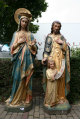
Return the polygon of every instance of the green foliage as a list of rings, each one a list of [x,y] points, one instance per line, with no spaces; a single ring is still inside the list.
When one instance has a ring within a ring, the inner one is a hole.
[[[0,29],[1,27],[0,34],[0,42],[4,43],[6,42],[10,42],[11,40],[12,34],[16,31],[17,27],[17,25],[14,20],[14,15],[15,11],[19,8],[25,8],[31,11],[32,15],[32,21],[34,21],[34,20],[39,18],[37,17],[41,17],[41,14],[43,11],[44,13],[47,7],[47,2],[46,4],[45,0],[0,0]],[[34,26],[31,22],[30,27],[30,31],[35,33],[38,30],[39,26],[35,25]]]
[[[12,85],[11,75],[12,73],[12,64],[10,59],[0,59],[0,101],[4,102],[6,98],[7,99],[9,96],[11,91]]]
[[[38,25],[34,25],[31,23],[30,22],[29,28],[33,33],[37,33],[36,32],[39,28],[39,26]]]
[[[80,48],[73,48],[72,46],[71,51],[71,56],[74,57],[80,57]]]
[[[75,103],[79,101],[80,101],[80,57],[71,57],[70,61],[71,59],[70,63],[71,61],[71,74],[70,87],[70,92],[68,96],[68,101],[69,99],[70,103]]]
[[[1,10],[0,15],[2,15],[3,11],[7,6],[8,8],[8,5],[2,0],[0,2],[0,12]]]

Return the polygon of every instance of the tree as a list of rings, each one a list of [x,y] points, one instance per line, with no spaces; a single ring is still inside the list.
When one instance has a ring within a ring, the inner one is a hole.
[[[1,27],[0,34],[0,42],[4,43],[12,41],[11,40],[11,38],[14,31],[16,31],[17,25],[14,20],[14,15],[15,11],[19,8],[25,8],[29,10],[30,10],[30,11],[32,14],[32,21],[34,21],[34,20],[39,18],[37,17],[41,17],[41,13],[46,11],[47,7],[47,2],[46,4],[45,0],[0,0],[0,29]],[[37,25],[33,25],[33,23],[31,23],[30,26],[30,31],[36,33],[39,28],[39,26]]]

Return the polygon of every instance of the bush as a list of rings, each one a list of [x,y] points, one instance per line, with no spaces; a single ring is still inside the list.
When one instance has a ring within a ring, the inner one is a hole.
[[[70,92],[68,96],[68,101],[69,99],[70,103],[75,103],[80,100],[80,57],[71,57],[71,74],[70,87]]]
[[[11,74],[12,70],[12,64],[10,59],[0,59],[0,100],[2,101],[6,100],[4,99],[9,96],[11,90],[12,84],[11,76],[12,72]]]
[[[71,57],[80,57],[80,48],[76,48],[78,47],[74,48],[72,46],[71,51]]]

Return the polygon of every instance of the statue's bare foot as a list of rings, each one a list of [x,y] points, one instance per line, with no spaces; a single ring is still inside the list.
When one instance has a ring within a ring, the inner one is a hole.
[[[66,99],[65,100],[61,100],[57,103],[61,104],[66,103],[69,101]]]
[[[51,106],[49,104],[45,104],[46,107],[50,108]]]
[[[26,101],[25,104],[30,104],[30,101]]]
[[[64,100],[61,100],[57,103],[62,104],[64,103]]]

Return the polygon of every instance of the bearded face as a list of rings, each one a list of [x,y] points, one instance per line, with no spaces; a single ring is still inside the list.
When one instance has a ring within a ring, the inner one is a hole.
[[[58,23],[54,23],[52,29],[53,29],[53,33],[58,34],[60,33],[61,25]]]

